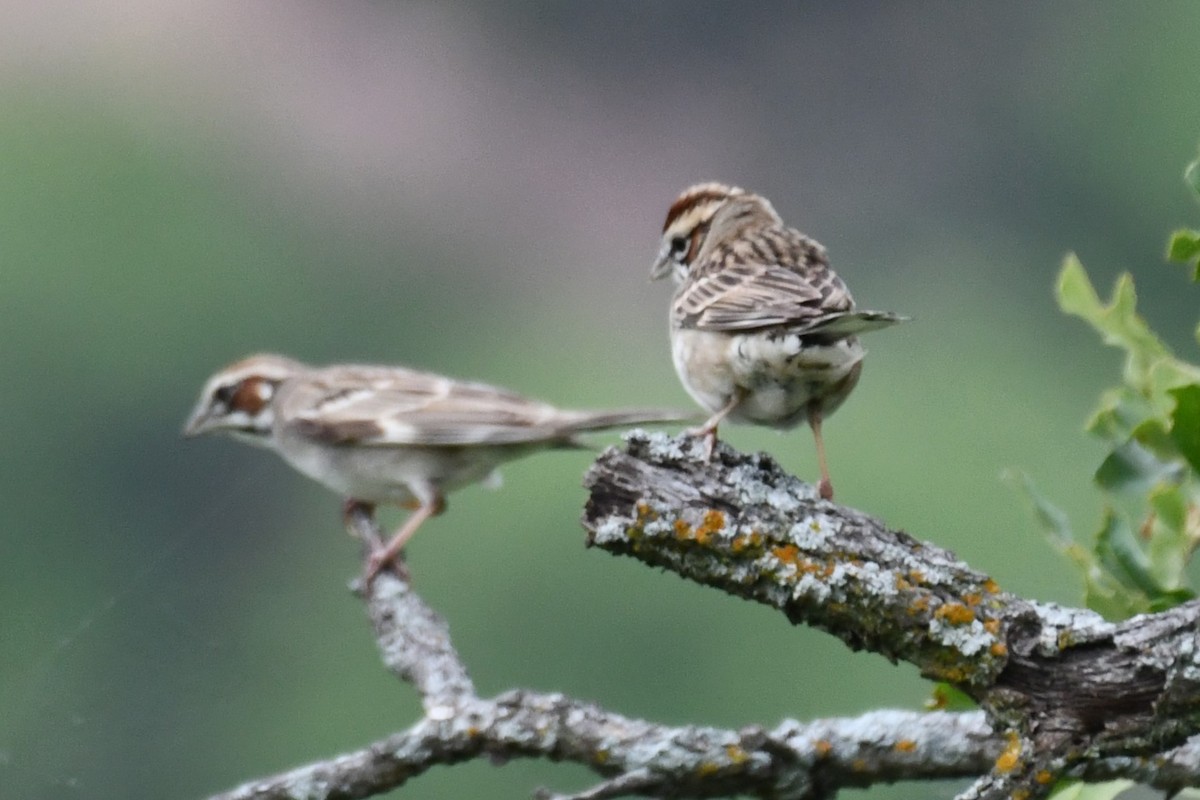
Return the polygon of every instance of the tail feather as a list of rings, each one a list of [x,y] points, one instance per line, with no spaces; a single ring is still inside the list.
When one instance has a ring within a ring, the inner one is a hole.
[[[697,412],[689,412],[673,409],[619,409],[608,411],[587,411],[573,412],[574,419],[568,420],[563,426],[563,433],[570,436],[571,434],[654,423],[677,423],[695,421],[699,418]]]
[[[911,319],[891,312],[866,311],[851,311],[830,315],[819,322],[806,333],[817,333],[830,334],[841,337],[849,336],[885,328]]]

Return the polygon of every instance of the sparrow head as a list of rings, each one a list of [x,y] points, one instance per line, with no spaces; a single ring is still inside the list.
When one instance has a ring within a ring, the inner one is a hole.
[[[728,241],[752,226],[781,224],[779,217],[766,199],[737,187],[711,182],[694,185],[686,190],[672,203],[665,220],[659,253],[651,271],[651,279],[661,279],[671,273],[677,283],[685,280],[692,265],[700,256],[706,242]]]
[[[190,437],[214,431],[221,431],[247,442],[263,446],[269,445],[274,417],[273,401],[281,383],[305,369],[305,365],[282,356],[258,354],[237,362],[217,372],[206,383],[195,408],[184,427],[183,434]]]
[[[746,194],[742,189],[715,182],[707,182],[691,186],[678,196],[669,208],[664,225],[658,256],[651,270],[651,279],[656,280],[672,275],[677,284],[682,282],[699,253],[710,228],[713,219],[720,208],[732,199]]]

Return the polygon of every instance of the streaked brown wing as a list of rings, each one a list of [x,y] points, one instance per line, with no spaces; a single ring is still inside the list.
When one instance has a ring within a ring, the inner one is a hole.
[[[497,387],[454,380],[427,373],[381,368],[358,368],[351,377],[343,373],[336,383],[316,380],[304,388],[307,398],[295,397],[303,410],[293,415],[294,423],[305,435],[331,443],[387,447],[409,445],[442,446],[536,442],[558,438],[562,415],[555,408]]]
[[[779,326],[795,327],[801,330],[815,324],[828,315],[853,308],[853,301],[844,283],[829,267],[819,244],[792,229],[772,228],[731,243],[717,252],[705,263],[697,265],[691,279],[677,296],[673,314],[682,326],[715,331],[740,331]]]

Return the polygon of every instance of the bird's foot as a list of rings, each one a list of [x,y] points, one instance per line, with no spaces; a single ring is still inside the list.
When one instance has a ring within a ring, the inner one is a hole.
[[[682,435],[694,438],[703,438],[702,451],[702,458],[705,463],[711,462],[717,440],[717,428],[705,425],[700,427],[688,428],[682,431]]]

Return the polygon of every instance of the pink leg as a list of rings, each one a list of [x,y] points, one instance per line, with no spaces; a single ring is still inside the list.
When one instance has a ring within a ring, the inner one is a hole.
[[[689,436],[703,436],[705,440],[705,446],[704,461],[710,462],[716,442],[719,424],[739,405],[743,398],[742,393],[735,393],[726,405],[710,417],[702,426],[687,429],[682,433]]]
[[[821,429],[822,415],[820,407],[815,404],[810,404],[808,411],[808,421],[813,433],[821,476],[818,488],[819,494],[823,499],[832,501],[834,494],[833,488],[829,473]]]
[[[390,564],[396,567],[402,573],[402,577],[407,577],[404,565],[393,563],[401,554],[402,549],[425,521],[443,512],[445,508],[444,498],[435,487],[423,487],[422,496],[417,507],[386,545],[381,545],[372,551],[366,562],[364,578],[368,586],[379,572]]]

